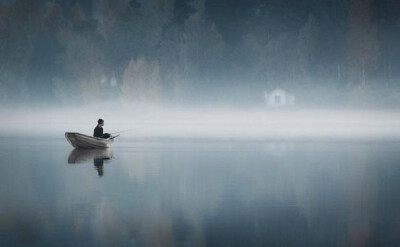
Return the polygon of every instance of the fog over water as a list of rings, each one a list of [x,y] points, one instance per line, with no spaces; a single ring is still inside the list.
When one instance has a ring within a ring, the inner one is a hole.
[[[165,109],[150,107],[143,107],[142,109],[124,110],[107,109],[106,107],[92,106],[94,107],[68,108],[64,109],[60,108],[49,110],[42,108],[38,110],[0,110],[4,117],[0,120],[1,126],[1,135],[6,136],[22,135],[33,136],[47,136],[51,137],[62,136],[64,132],[80,132],[91,136],[98,118],[103,118],[106,122],[104,127],[105,132],[112,133],[120,132],[121,138],[158,138],[234,140],[246,139],[251,140],[298,139],[357,140],[369,140],[378,139],[395,140],[400,138],[400,112],[395,110],[360,110],[352,109],[330,110],[312,109],[308,110],[300,109],[269,109],[265,108],[232,110],[227,108],[213,109],[201,108],[191,109],[185,108]]]

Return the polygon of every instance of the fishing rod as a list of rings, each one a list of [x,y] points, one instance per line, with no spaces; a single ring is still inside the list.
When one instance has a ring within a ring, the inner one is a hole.
[[[117,132],[109,133],[110,135],[122,133],[127,132],[132,130],[133,129],[129,129],[127,130],[119,131]]]
[[[142,126],[143,127],[137,127],[121,131],[110,133],[108,133],[112,135],[113,134],[117,134],[131,131],[135,129],[142,129],[146,127]]]

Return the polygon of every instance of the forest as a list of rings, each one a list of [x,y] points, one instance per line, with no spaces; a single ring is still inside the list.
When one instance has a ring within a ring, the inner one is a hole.
[[[263,92],[279,87],[295,94],[299,105],[337,106],[400,107],[400,1],[396,0],[216,0],[50,0],[2,0],[0,4],[0,104],[5,105],[51,104],[56,105],[79,105],[97,102],[117,102],[128,106],[144,103],[159,105],[204,105],[263,106]]]

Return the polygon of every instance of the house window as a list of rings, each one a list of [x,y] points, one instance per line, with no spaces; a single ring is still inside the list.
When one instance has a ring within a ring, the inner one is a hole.
[[[280,104],[281,102],[281,97],[279,95],[275,95],[274,98],[275,105],[276,104]]]

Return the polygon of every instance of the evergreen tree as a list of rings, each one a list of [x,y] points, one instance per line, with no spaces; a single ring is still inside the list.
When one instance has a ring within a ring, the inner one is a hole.
[[[373,1],[371,0],[352,0],[349,16],[349,27],[347,40],[348,44],[348,56],[347,60],[348,64],[348,69],[347,73],[350,84],[359,84],[366,85],[368,81],[371,72],[376,69],[379,55],[379,46],[377,36],[377,26],[373,19],[372,7]]]
[[[124,71],[122,79],[121,92],[123,102],[129,107],[133,107],[137,104],[141,104],[144,103],[149,104],[153,104],[158,103],[159,99],[160,87],[160,72],[159,65],[157,61],[148,61],[145,57],[141,57],[131,61]]]
[[[313,75],[312,66],[315,60],[315,54],[316,42],[318,34],[318,26],[316,18],[311,13],[304,25],[300,28],[297,39],[296,44],[296,49],[295,58],[293,62],[294,77],[297,82],[302,84],[306,83],[309,84],[312,80]]]

